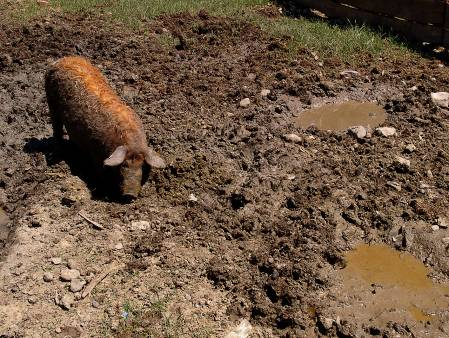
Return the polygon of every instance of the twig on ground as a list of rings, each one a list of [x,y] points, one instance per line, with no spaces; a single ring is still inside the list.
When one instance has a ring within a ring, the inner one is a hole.
[[[111,273],[116,271],[124,267],[124,265],[122,264],[117,264],[117,262],[113,262],[109,264],[105,270],[93,278],[92,280],[87,286],[84,290],[81,295],[82,300],[83,299],[89,295],[97,285]]]
[[[94,221],[85,215],[81,212],[79,212],[79,215],[93,226],[95,229],[102,230],[105,228],[97,222]]]

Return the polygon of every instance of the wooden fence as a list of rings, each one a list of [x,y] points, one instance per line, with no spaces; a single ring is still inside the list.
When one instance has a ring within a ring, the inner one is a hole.
[[[331,18],[347,18],[355,21],[359,23],[364,23],[374,26],[381,26],[389,28],[393,31],[410,39],[425,42],[441,44],[449,47],[449,0],[293,0],[299,6],[318,10]]]

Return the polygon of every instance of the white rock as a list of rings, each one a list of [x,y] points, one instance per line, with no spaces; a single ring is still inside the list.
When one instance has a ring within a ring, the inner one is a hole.
[[[449,244],[449,237],[444,237],[443,239],[442,237],[442,242],[445,244]]]
[[[366,137],[367,135],[367,129],[363,126],[353,126],[348,129],[348,134],[349,134],[357,138],[358,139],[362,139]]]
[[[131,222],[131,228],[134,230],[145,230],[150,228],[150,223],[148,221],[144,221],[143,220],[139,221],[135,221]]]
[[[45,272],[43,276],[43,280],[46,282],[50,282],[53,281],[54,277],[54,275],[50,272]]]
[[[449,226],[449,219],[445,217],[439,217],[438,220],[438,226],[441,228],[447,229]]]
[[[76,278],[72,280],[70,286],[70,291],[74,293],[81,291],[86,283],[84,280],[77,278]]]
[[[292,133],[293,134],[287,134],[283,135],[283,138],[287,141],[294,143],[298,143],[302,142],[302,138],[301,137],[297,135]]]
[[[251,103],[250,99],[248,98],[244,98],[246,99],[241,100],[239,104],[240,106],[241,107],[245,108],[249,106]]]
[[[345,70],[341,72],[340,71],[340,75],[344,77],[357,76],[361,75],[360,74],[359,72],[352,70]]]
[[[198,201],[198,199],[192,192],[189,196],[189,201],[196,202]]]
[[[437,225],[432,225],[431,228],[434,232],[435,231],[439,230],[439,226]]]
[[[263,97],[267,97],[271,92],[271,91],[267,89],[263,89],[262,91],[261,89],[260,95]]]
[[[449,104],[449,93],[447,92],[437,92],[435,93],[431,93],[431,98],[434,104],[438,106],[448,108]]]
[[[70,294],[66,294],[60,299],[59,304],[63,309],[68,310],[70,309],[73,304],[75,300],[74,301],[74,296]]]
[[[376,133],[379,135],[386,137],[394,136],[396,133],[396,129],[392,127],[378,127],[380,128],[376,128]]]
[[[416,150],[416,146],[413,144],[408,144],[405,148],[404,150],[408,153],[412,153]]]
[[[250,336],[252,329],[252,327],[248,320],[244,319],[243,319],[237,327],[227,334],[226,333],[225,338],[246,338]]]
[[[80,277],[80,273],[78,270],[74,269],[64,269],[61,271],[61,275],[60,277],[62,281],[70,281],[73,279],[79,278]]]
[[[392,181],[388,181],[387,184],[388,186],[392,187],[399,192],[402,190],[401,184],[397,182]]]
[[[411,164],[410,160],[404,158],[399,156],[396,156],[394,161],[397,166],[399,169],[403,169],[408,170],[410,168]]]
[[[117,243],[114,247],[115,250],[122,250],[123,249],[123,245],[120,241],[120,243]]]
[[[60,257],[53,257],[49,260],[55,265],[60,265],[62,262],[62,258]]]

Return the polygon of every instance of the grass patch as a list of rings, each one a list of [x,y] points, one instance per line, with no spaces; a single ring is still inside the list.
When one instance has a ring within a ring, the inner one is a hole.
[[[47,5],[41,5],[35,0],[24,0],[20,5],[16,5],[10,14],[20,21],[25,21],[35,16],[49,14],[53,11],[74,13],[87,10],[91,10],[109,14],[113,18],[135,27],[145,20],[151,19],[162,14],[174,14],[182,12],[188,12],[195,13],[202,9],[207,11],[213,15],[237,17],[243,20],[248,20],[257,25],[267,32],[274,35],[290,36],[291,40],[288,47],[292,58],[298,48],[305,48],[316,52],[320,58],[327,57],[334,57],[351,64],[356,64],[368,54],[374,56],[381,56],[396,59],[410,58],[411,51],[389,34],[381,34],[363,26],[350,25],[343,27],[332,25],[324,21],[301,18],[297,19],[281,16],[274,19],[258,14],[254,7],[271,4],[269,0],[76,0],[49,0]],[[168,34],[161,36],[161,45],[169,48],[177,41]]]

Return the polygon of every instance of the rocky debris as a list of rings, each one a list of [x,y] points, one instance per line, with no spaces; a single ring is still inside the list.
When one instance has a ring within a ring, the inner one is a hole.
[[[101,307],[100,306],[99,302],[93,299],[91,302],[92,307],[97,308]]]
[[[433,231],[436,231],[440,229],[441,228],[437,225],[432,225],[431,228]]]
[[[252,329],[252,327],[248,320],[244,319],[243,319],[237,327],[227,334],[226,333],[225,338],[246,338],[250,336]]]
[[[268,97],[268,96],[271,92],[270,90],[266,89],[262,89],[260,93],[261,97],[264,97],[262,98]]]
[[[74,269],[63,269],[61,272],[60,280],[68,282],[74,279],[76,279],[80,277],[80,273],[78,270]]]
[[[77,266],[76,262],[72,259],[68,259],[67,262],[67,267],[70,269],[76,269],[77,267]]]
[[[198,199],[192,192],[189,196],[189,201],[193,202],[197,202],[198,200]]]
[[[43,276],[43,280],[46,282],[50,282],[54,280],[54,275],[50,272],[45,272]]]
[[[302,138],[301,137],[297,135],[292,133],[293,134],[287,134],[283,135],[283,137],[286,141],[294,143],[298,143],[302,142]]]
[[[416,150],[416,146],[413,144],[409,144],[405,147],[404,152],[409,153],[409,154],[414,152]]]
[[[114,246],[114,250],[121,250],[123,249],[123,245],[120,241],[120,243],[118,243]]]
[[[31,304],[36,304],[37,302],[37,298],[33,296],[31,296],[28,298],[28,302]]]
[[[411,164],[410,160],[404,158],[399,156],[396,156],[394,161],[394,165],[397,171],[400,172],[408,172],[411,166]]]
[[[393,127],[380,127],[375,129],[376,133],[376,134],[385,137],[390,137],[396,135],[396,129]]]
[[[55,303],[65,310],[69,310],[71,308],[75,301],[74,296],[70,294],[66,294],[61,298],[57,298]]]
[[[443,239],[442,237],[442,242],[447,245],[449,245],[449,237],[444,237]]]
[[[449,93],[447,92],[434,92],[436,93],[431,93],[431,98],[433,103],[438,106],[441,107],[448,108],[449,106]]]
[[[348,134],[358,139],[362,139],[366,137],[367,135],[367,129],[363,126],[353,126],[348,129]]]
[[[55,265],[60,265],[62,262],[62,258],[60,257],[53,257],[49,260]]]
[[[413,229],[409,227],[402,227],[402,243],[401,243],[403,248],[408,248],[412,246],[414,240],[414,236]]]
[[[75,293],[81,291],[86,283],[85,281],[79,278],[74,278],[76,279],[71,280],[70,289],[71,292]]]
[[[439,217],[437,223],[440,228],[447,229],[449,226],[449,219],[445,217]]]
[[[249,98],[245,98],[241,100],[239,104],[241,106],[239,107],[246,108],[251,104],[251,102]]]
[[[333,319],[322,316],[319,316],[318,321],[318,325],[322,327],[324,332],[328,332],[333,326],[335,321]]]

